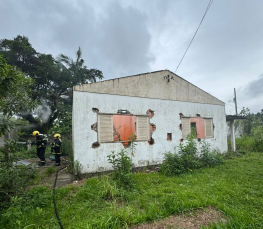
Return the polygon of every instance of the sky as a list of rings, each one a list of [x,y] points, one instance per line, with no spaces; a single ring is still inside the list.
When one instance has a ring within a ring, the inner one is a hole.
[[[263,1],[255,0],[214,0],[181,64],[175,71],[197,29],[208,5],[209,0],[77,0],[47,0],[43,1],[25,0],[0,0],[0,39],[12,39],[19,35],[27,36],[30,42],[37,52],[51,54],[56,58],[60,53],[75,59],[76,52],[81,46],[83,58],[87,67],[102,70],[105,79],[110,79],[167,69],[171,71],[217,98],[226,103],[226,114],[235,114],[234,93],[234,88],[236,89],[238,114],[243,107],[248,108],[254,113],[259,112],[263,107]]]

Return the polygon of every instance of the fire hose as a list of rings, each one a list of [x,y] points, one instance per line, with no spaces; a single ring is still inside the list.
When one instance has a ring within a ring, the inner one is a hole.
[[[58,172],[63,169],[67,167],[66,164],[65,164],[60,160],[64,166],[64,167],[57,170],[55,179],[53,187],[53,201],[55,213],[59,224],[61,229],[64,229],[62,225],[61,220],[60,220],[57,208],[55,198],[55,189],[57,180]]]

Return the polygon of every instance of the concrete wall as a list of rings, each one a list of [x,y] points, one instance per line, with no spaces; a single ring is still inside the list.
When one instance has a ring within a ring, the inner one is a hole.
[[[217,148],[222,152],[227,150],[227,128],[225,116],[225,107],[222,105],[214,105],[197,103],[145,98],[115,95],[102,94],[86,92],[73,91],[73,135],[74,159],[79,160],[83,167],[82,173],[105,171],[112,169],[111,165],[107,161],[107,156],[113,151],[119,152],[123,147],[122,143],[103,143],[97,148],[92,148],[92,144],[97,141],[97,132],[91,129],[91,125],[97,122],[97,113],[93,112],[91,108],[98,108],[100,113],[112,113],[116,114],[119,109],[127,110],[135,115],[145,115],[147,110],[150,109],[154,111],[154,115],[149,122],[156,125],[156,129],[153,133],[154,145],[151,145],[147,142],[137,142],[135,155],[132,159],[135,166],[146,166],[149,160],[149,164],[157,164],[162,162],[164,153],[168,151],[174,152],[178,152],[179,141],[182,137],[182,131],[178,128],[181,123],[179,112],[186,116],[194,116],[199,113],[202,117],[208,117],[213,118],[214,127],[214,139],[207,139],[212,148]],[[172,133],[172,141],[167,141],[167,133]],[[130,153],[131,149],[125,149]],[[201,143],[197,143],[199,147]]]
[[[5,141],[10,139],[11,140],[16,140],[17,138],[17,128],[14,128],[12,129],[4,135],[0,137],[0,148],[3,148],[5,145]]]
[[[151,98],[163,99],[168,100],[190,102],[211,104],[220,105],[224,105],[224,103],[213,96],[192,84],[168,70],[164,70],[162,71],[148,73],[127,77],[115,79],[94,83],[74,86],[74,91],[78,91],[100,93],[116,95],[122,95],[138,97]]]

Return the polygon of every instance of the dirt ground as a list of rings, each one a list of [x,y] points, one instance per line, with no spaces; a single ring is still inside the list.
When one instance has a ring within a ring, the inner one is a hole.
[[[186,215],[174,215],[162,220],[156,221],[152,223],[148,223],[131,227],[133,229],[169,229],[173,228],[184,229],[198,229],[202,227],[203,226],[207,226],[213,222],[218,223],[216,222],[222,221],[220,222],[226,223],[226,218],[223,214],[223,213],[218,211],[213,207],[209,207],[201,210],[194,211]]]
[[[61,169],[58,173],[57,181],[56,184],[56,188],[62,187],[75,182],[75,184],[77,179],[73,174],[69,173],[66,167],[68,164],[66,158],[62,158],[63,164],[62,162],[60,166],[53,166],[55,165],[55,161],[51,160],[50,158],[46,158],[46,162],[45,166],[38,166],[39,158],[33,158],[26,160],[31,163],[32,163],[32,166],[37,168],[39,176],[41,177],[41,178],[38,184],[47,186],[51,188],[53,187],[56,175],[56,171],[60,169]]]

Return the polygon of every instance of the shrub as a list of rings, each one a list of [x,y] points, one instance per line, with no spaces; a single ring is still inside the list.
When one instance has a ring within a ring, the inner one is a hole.
[[[187,143],[179,145],[179,154],[174,154],[170,152],[166,152],[164,155],[164,160],[160,167],[159,171],[164,174],[169,176],[173,175],[177,175],[203,167],[212,167],[224,163],[223,157],[220,153],[215,150],[211,151],[208,143],[204,141],[202,142],[200,156],[198,156],[198,152],[196,144],[194,135],[190,134],[187,138]]]
[[[14,196],[23,194],[24,191],[30,180],[34,178],[36,174],[35,168],[29,167],[22,165],[16,165],[12,162],[19,160],[22,154],[22,153],[18,151],[19,148],[15,142],[10,140],[6,142],[5,147],[0,150],[0,154],[2,155],[2,162],[0,162],[0,186],[1,190],[0,195],[0,207],[5,207],[9,205],[12,197]]]
[[[120,151],[122,152],[116,153],[113,151],[112,150],[112,154],[108,155],[108,161],[111,165],[112,164],[114,170],[113,173],[113,181],[114,179],[119,187],[127,188],[131,188],[133,187],[132,168],[132,162],[131,158],[128,157],[127,152],[123,149]]]
[[[198,152],[195,140],[195,138],[194,134],[191,133],[187,138],[187,143],[185,144],[180,143],[179,148],[179,155],[182,161],[184,167],[186,171],[199,168],[200,167],[200,163],[198,159]]]
[[[35,177],[36,173],[34,168],[29,168],[23,165],[15,166],[11,163],[0,163],[0,185],[1,189],[0,196],[0,201],[1,205],[4,207],[2,204],[5,204],[7,207],[12,196],[21,195],[25,190],[31,179]]]
[[[255,141],[254,137],[246,135],[242,136],[244,137],[238,138],[235,139],[236,143],[236,149],[238,150],[253,151],[254,149]],[[230,145],[229,150],[231,150],[231,142]]]
[[[73,158],[73,148],[72,141],[67,139],[68,138],[63,138],[62,141],[62,154],[68,156],[69,158],[70,156],[72,160]]]
[[[217,165],[225,163],[224,162],[223,155],[219,152],[216,150],[210,151],[210,144],[204,141],[202,142],[200,158],[199,159],[202,165],[202,167],[213,167]]]
[[[184,166],[183,167],[183,162],[181,158],[178,154],[174,154],[170,152],[166,152],[164,155],[164,160],[160,167],[159,172],[164,174],[168,176],[174,175],[178,175],[186,172],[186,170]]]
[[[258,126],[252,129],[252,135],[254,139],[254,145],[253,150],[259,152],[263,152],[263,126]]]

